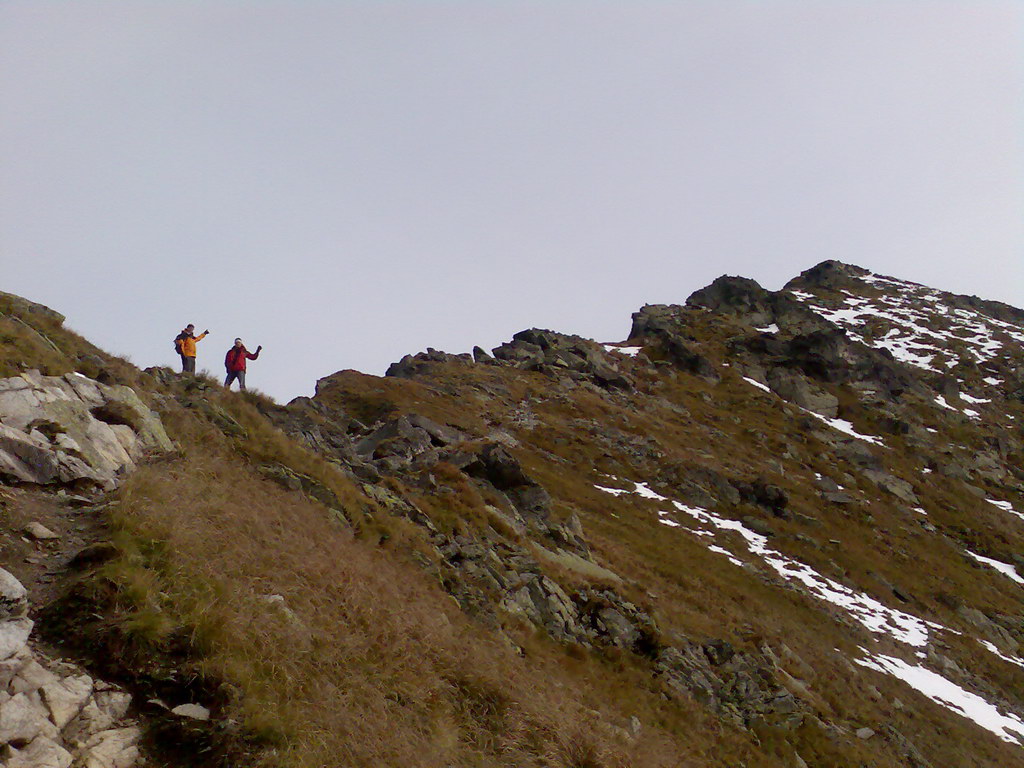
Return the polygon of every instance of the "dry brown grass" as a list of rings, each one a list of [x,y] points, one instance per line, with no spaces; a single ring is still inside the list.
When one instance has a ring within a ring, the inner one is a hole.
[[[352,540],[329,521],[319,505],[265,482],[238,461],[231,449],[212,442],[189,446],[188,457],[173,464],[142,468],[123,487],[113,519],[123,555],[105,571],[121,587],[123,604],[133,608],[126,626],[152,644],[187,627],[202,676],[229,682],[240,693],[226,711],[271,745],[263,764],[291,766],[374,765],[560,766],[697,765],[696,750],[652,729],[636,743],[620,736],[606,724],[622,718],[602,704],[601,682],[592,675],[567,674],[557,663],[562,653],[549,647],[520,658],[494,636],[468,623],[447,596],[428,583],[423,573],[386,552]],[[266,602],[269,595],[282,595],[286,609]]]
[[[841,459],[802,426],[800,412],[742,382],[734,371],[726,370],[718,386],[668,373],[657,379],[638,376],[642,389],[659,399],[652,401],[587,391],[536,397],[530,406],[543,425],[535,428],[508,426],[521,443],[516,455],[557,501],[579,509],[588,538],[600,562],[631,579],[624,589],[631,599],[650,591],[662,630],[698,638],[725,637],[741,648],[756,650],[760,642],[793,646],[817,673],[809,682],[818,713],[828,721],[865,724],[894,723],[928,753],[932,740],[925,722],[957,735],[968,748],[929,755],[940,764],[1002,764],[1005,747],[989,736],[978,742],[976,729],[895,683],[850,666],[846,659],[860,656],[857,644],[870,644],[871,636],[813,599],[730,566],[693,537],[659,527],[652,503],[620,497],[615,499],[592,489],[601,472],[635,480],[653,480],[665,461],[707,467],[747,481],[763,476],[785,488],[792,510],[812,518],[769,519],[777,533],[772,546],[813,566],[821,573],[864,590],[892,606],[902,607],[885,583],[890,581],[915,597],[909,611],[974,635],[978,634],[936,597],[945,587],[991,615],[1020,612],[1001,575],[976,567],[961,556],[956,542],[1006,550],[1020,538],[1011,534],[1004,518],[953,483],[919,483],[920,461],[897,437],[890,441],[898,450],[879,450],[890,472],[911,480],[937,524],[956,533],[955,539],[923,535],[915,513],[868,481],[847,484],[861,499],[846,508],[825,504],[810,484],[815,472],[838,478],[860,476],[860,469]],[[879,765],[889,764],[880,744],[841,744],[814,728],[785,737],[811,764],[834,765],[860,754]],[[970,642],[945,649],[966,667],[999,681],[1005,695],[1019,698],[1018,672],[979,655]],[[913,705],[900,711],[880,703],[867,681]],[[982,445],[978,432],[969,425],[960,427],[964,445]],[[490,415],[507,415],[510,402],[503,399],[487,408]],[[634,446],[624,450],[606,439],[615,430]],[[729,517],[765,513],[738,507],[719,510]],[[509,380],[523,381],[521,372],[504,371]],[[662,458],[646,457],[648,447],[662,452]],[[776,459],[790,452],[783,472]],[[432,377],[449,381],[448,370]]]
[[[0,377],[15,376],[28,369],[38,369],[45,375],[61,375],[75,370],[93,378],[101,375],[116,383],[136,385],[139,371],[125,359],[108,354],[47,315],[24,312],[10,300],[0,296]]]

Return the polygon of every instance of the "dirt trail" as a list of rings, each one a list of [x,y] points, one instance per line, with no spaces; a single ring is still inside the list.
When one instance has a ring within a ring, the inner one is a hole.
[[[107,531],[101,510],[102,496],[95,492],[77,494],[53,492],[27,487],[2,487],[0,491],[0,565],[19,579],[28,591],[32,619],[55,599],[71,559],[86,546],[106,539]],[[25,529],[32,523],[39,523],[57,536],[51,539],[37,539]]]

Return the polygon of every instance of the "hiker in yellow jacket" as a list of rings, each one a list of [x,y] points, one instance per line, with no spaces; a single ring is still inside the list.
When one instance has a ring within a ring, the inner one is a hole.
[[[209,330],[204,330],[204,332],[198,336],[194,336],[194,325],[189,323],[175,339],[175,347],[181,358],[183,373],[195,373],[196,347],[196,343],[201,340],[209,334]]]

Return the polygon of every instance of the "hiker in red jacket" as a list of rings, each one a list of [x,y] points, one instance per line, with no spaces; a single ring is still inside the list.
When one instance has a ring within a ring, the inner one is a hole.
[[[241,339],[236,337],[233,346],[226,352],[225,363],[227,374],[224,386],[229,388],[233,381],[238,380],[240,391],[245,391],[245,377],[247,360],[256,360],[263,346],[258,346],[255,353],[248,352]]]

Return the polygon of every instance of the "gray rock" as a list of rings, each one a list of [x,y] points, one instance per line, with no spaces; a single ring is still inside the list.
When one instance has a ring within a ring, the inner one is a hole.
[[[42,666],[35,659],[31,659],[22,667],[10,683],[9,689],[11,693],[27,692],[36,691],[45,686],[59,681],[59,677],[55,674]]]
[[[866,727],[862,727],[856,731],[856,736],[860,739],[867,740],[873,737],[876,733],[870,728]]]
[[[187,703],[174,707],[170,713],[183,717],[202,721],[209,720],[210,716],[210,710],[200,705],[192,703]]]
[[[843,491],[839,491],[835,492],[830,492],[822,494],[823,499],[835,504],[844,505],[853,503],[857,500],[853,496]]]
[[[746,516],[741,520],[745,526],[756,533],[765,536],[773,536],[775,533],[774,529],[764,520],[750,516]]]
[[[27,591],[17,578],[7,571],[0,567],[0,619],[24,616],[27,610]]]
[[[638,738],[642,731],[642,724],[639,718],[635,715],[630,717],[630,733],[633,738]]]
[[[34,624],[30,619],[23,618],[0,621],[0,660],[8,659],[23,649],[26,645]]]
[[[7,659],[0,661],[0,692],[8,688],[8,687],[26,665],[32,661],[31,652],[26,647],[19,652]],[[13,693],[18,691],[10,691]]]
[[[43,736],[38,736],[22,750],[13,750],[11,755],[4,764],[8,768],[69,768],[73,761],[73,756],[54,740]]]
[[[44,701],[49,709],[51,718],[58,728],[63,728],[77,716],[88,700],[92,692],[93,686],[93,680],[87,675],[74,675],[43,686],[40,690]]]
[[[914,492],[913,487],[910,483],[883,471],[868,469],[863,472],[865,476],[883,490],[910,504],[918,505],[920,503],[918,498]]]
[[[63,324],[65,316],[47,306],[30,301],[14,294],[0,292],[0,311],[29,319],[42,318],[58,326]]]
[[[1020,644],[1004,627],[988,618],[985,614],[976,609],[961,605],[957,608],[957,612],[962,618],[982,631],[991,642],[997,646],[1005,653],[1014,654],[1018,651]]]
[[[572,571],[588,579],[621,583],[622,579],[619,575],[590,561],[585,559],[574,553],[565,551],[560,549],[553,552],[539,546],[535,551],[538,558]]]
[[[640,634],[634,626],[624,615],[614,608],[604,607],[597,612],[598,619],[597,623],[599,630],[602,630],[611,644],[627,649],[632,649],[640,638]]]
[[[721,276],[710,285],[691,294],[685,303],[691,307],[702,307],[714,311],[738,316],[746,323],[756,326],[764,325],[773,322],[774,316],[769,304],[770,293],[752,279],[732,276]]]
[[[834,493],[840,491],[841,487],[833,479],[823,476],[815,479],[814,484],[818,489],[826,493]]]
[[[116,486],[124,472],[134,468],[136,460],[148,451],[171,451],[173,447],[158,417],[127,387],[102,384],[79,374],[51,377],[31,371],[14,378],[0,379],[0,475],[41,485],[88,480],[105,487]]]
[[[779,366],[768,371],[767,380],[770,389],[780,397],[801,407],[829,418],[835,418],[838,413],[838,398],[830,393],[811,385],[800,372]]]
[[[92,736],[82,748],[78,760],[83,768],[130,768],[138,761],[140,753],[137,745],[141,738],[141,729],[132,726],[103,731]]]
[[[24,532],[34,540],[51,540],[59,538],[59,535],[55,533],[39,522],[33,521],[25,526]]]
[[[21,742],[29,742],[45,731],[53,731],[46,709],[26,693],[18,693],[0,704],[0,743]]]
[[[85,705],[79,714],[64,728],[63,735],[67,742],[85,741],[93,734],[110,729],[119,721],[125,717],[130,706],[132,698],[129,693],[114,690],[96,692]]]

